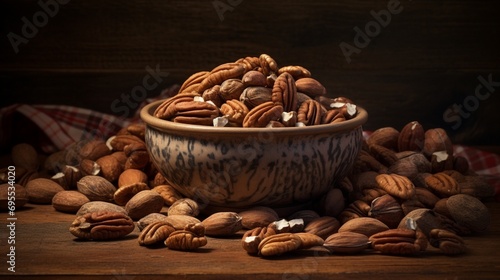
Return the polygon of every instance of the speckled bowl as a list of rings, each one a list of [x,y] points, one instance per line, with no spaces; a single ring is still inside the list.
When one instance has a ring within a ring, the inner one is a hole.
[[[325,194],[336,180],[343,178],[351,167],[361,148],[362,136],[362,125],[366,122],[368,115],[364,109],[358,107],[358,113],[355,118],[340,123],[305,127],[279,128],[259,128],[215,127],[183,124],[159,119],[153,116],[154,111],[163,101],[156,101],[144,107],[141,112],[141,118],[146,124],[145,140],[152,161],[173,187],[185,196],[198,201],[201,208],[237,210],[259,205],[277,208],[285,208],[305,204]]]

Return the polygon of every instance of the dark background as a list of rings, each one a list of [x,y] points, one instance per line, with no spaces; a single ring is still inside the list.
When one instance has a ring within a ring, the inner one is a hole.
[[[499,99],[500,85],[481,90],[485,100],[477,100],[474,90],[480,85],[479,76],[500,83],[500,21],[498,1],[436,1],[432,0],[372,1],[300,1],[296,0],[278,1],[225,0],[219,1],[150,1],[144,0],[122,1],[73,0],[65,4],[46,0],[41,3],[52,3],[53,16],[47,14],[45,23],[39,1],[11,0],[1,2],[0,81],[0,108],[15,103],[42,104],[67,104],[115,114],[125,114],[112,108],[112,103],[121,104],[123,95],[131,96],[133,89],[143,84],[143,78],[148,74],[146,66],[169,74],[146,92],[148,97],[156,96],[165,88],[181,83],[194,72],[211,69],[222,63],[236,60],[242,57],[269,54],[282,66],[294,64],[306,67],[326,86],[329,96],[347,96],[369,111],[369,122],[363,127],[370,131],[386,125],[399,129],[410,121],[417,120],[427,128],[444,127],[455,143],[480,146],[497,145],[500,138]],[[355,26],[363,30],[375,19],[370,11],[378,12],[398,3],[398,13],[391,15],[390,22],[378,30],[374,29],[370,42],[351,55],[349,64],[339,45],[343,42],[355,47]],[[469,101],[466,117],[456,115],[447,120],[443,116],[454,104],[463,106],[465,101]],[[40,26],[30,39],[22,35],[26,20],[32,23],[37,19]],[[19,44],[16,54],[8,35],[16,34],[27,40]],[[218,12],[214,4],[228,8],[225,12]]]

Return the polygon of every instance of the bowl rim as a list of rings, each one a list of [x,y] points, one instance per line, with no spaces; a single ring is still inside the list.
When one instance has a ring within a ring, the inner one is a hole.
[[[189,133],[207,133],[211,135],[229,134],[232,135],[249,135],[267,133],[271,132],[278,135],[303,135],[310,134],[333,133],[343,132],[353,130],[363,125],[368,120],[368,112],[363,108],[358,106],[356,107],[358,112],[354,118],[338,123],[327,124],[299,127],[289,127],[271,128],[261,127],[257,128],[253,127],[249,128],[237,127],[218,127],[199,125],[180,123],[173,122],[155,117],[153,114],[156,109],[165,100],[158,100],[148,104],[141,109],[140,116],[145,123],[147,125],[162,131]]]

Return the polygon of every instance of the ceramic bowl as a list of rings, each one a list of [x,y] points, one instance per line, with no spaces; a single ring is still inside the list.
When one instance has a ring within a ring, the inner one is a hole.
[[[366,121],[368,116],[365,110],[358,107],[358,113],[355,118],[340,123],[305,127],[265,128],[215,127],[177,123],[156,118],[152,114],[163,101],[159,101],[148,104],[141,111],[141,117],[146,125],[145,140],[151,159],[157,168],[174,188],[186,197],[199,201],[201,208],[230,209],[234,211],[255,206],[269,206],[275,208],[286,208],[308,203],[326,193],[335,182],[343,178],[352,166],[361,148],[362,140],[362,126]]]

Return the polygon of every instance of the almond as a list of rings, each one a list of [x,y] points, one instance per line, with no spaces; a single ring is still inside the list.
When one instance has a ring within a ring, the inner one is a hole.
[[[85,195],[77,191],[71,190],[66,190],[58,192],[52,199],[52,205],[57,211],[71,213],[75,213],[86,203],[90,201]]]
[[[12,187],[9,183],[0,184],[0,211],[10,210],[9,207],[9,201],[12,201],[12,194],[15,198],[15,209],[23,207],[28,201],[28,195],[25,189],[22,185],[16,184],[15,183]]]
[[[49,179],[43,178],[36,178],[31,180],[27,183],[25,187],[28,194],[28,198],[31,203],[44,204],[51,204],[53,197],[59,192],[65,190],[62,186],[53,181]]]
[[[38,153],[32,145],[25,143],[20,143],[13,146],[11,153],[11,157],[13,162],[15,166],[22,167],[26,168],[29,171],[34,171],[38,169],[39,165],[38,157]]]
[[[99,176],[88,175],[81,178],[77,183],[77,189],[82,193],[88,197],[92,201],[103,201],[112,202],[113,200],[114,193],[116,190],[115,186],[110,182],[104,178]]]
[[[123,170],[123,168],[117,158],[111,155],[106,155],[96,160],[96,162],[101,168],[101,170],[102,176],[111,182],[116,182]]]
[[[136,194],[129,200],[125,206],[125,209],[130,217],[134,220],[138,220],[151,213],[159,213],[164,205],[164,201],[162,197],[157,193],[151,190],[143,190]]]
[[[147,183],[148,181],[148,177],[142,170],[136,169],[129,169],[125,170],[119,175],[118,180],[118,187],[120,187],[137,183]]]
[[[359,218],[351,219],[345,223],[339,228],[338,232],[354,232],[362,234],[368,237],[376,233],[384,231],[389,229],[389,227],[381,221],[374,218],[368,217],[361,217]]]
[[[271,208],[264,206],[257,206],[238,213],[242,219],[242,224],[244,228],[248,229],[252,229],[258,227],[267,227],[271,223],[279,219],[279,217],[275,210]]]
[[[236,213],[234,212],[218,212],[211,215],[202,221],[205,228],[205,234],[209,236],[226,236],[233,235],[242,228],[241,220],[243,219]]]

